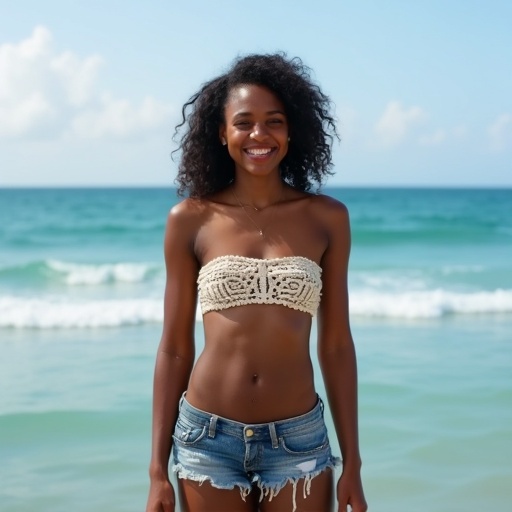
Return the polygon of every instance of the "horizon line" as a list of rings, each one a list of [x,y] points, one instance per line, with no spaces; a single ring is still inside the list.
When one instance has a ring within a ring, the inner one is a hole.
[[[344,188],[347,189],[487,189],[491,190],[502,189],[512,189],[512,184],[407,184],[333,184],[331,185],[327,184],[319,187],[319,190]],[[161,189],[177,190],[177,186],[166,184],[38,184],[14,184],[0,185],[0,190],[25,189],[127,189]]]

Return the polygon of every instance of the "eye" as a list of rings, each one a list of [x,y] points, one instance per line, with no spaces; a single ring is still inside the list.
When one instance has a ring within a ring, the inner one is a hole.
[[[277,118],[273,119],[271,119],[269,120],[269,124],[278,125],[280,125],[284,123],[285,122],[281,119]]]

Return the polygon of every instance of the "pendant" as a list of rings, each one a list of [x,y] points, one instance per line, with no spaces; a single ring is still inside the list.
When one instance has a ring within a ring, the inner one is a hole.
[[[260,228],[259,232],[260,236],[263,236],[263,232]]]

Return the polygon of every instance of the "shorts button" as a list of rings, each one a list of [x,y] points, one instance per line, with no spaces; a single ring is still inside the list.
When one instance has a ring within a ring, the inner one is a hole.
[[[245,431],[246,437],[252,437],[254,435],[254,431],[250,428]]]

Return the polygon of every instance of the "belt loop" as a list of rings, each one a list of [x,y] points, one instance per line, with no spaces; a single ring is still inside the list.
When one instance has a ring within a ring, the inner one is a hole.
[[[219,416],[213,415],[212,415],[209,422],[209,428],[208,435],[210,438],[214,438],[215,436],[216,428],[218,417]]]
[[[181,397],[179,401],[179,403],[178,410],[181,411],[183,402],[185,398],[185,392],[184,392]]]
[[[272,443],[272,447],[273,449],[277,449],[278,447],[278,439],[274,422],[270,422],[272,423],[269,423],[269,429]]]

